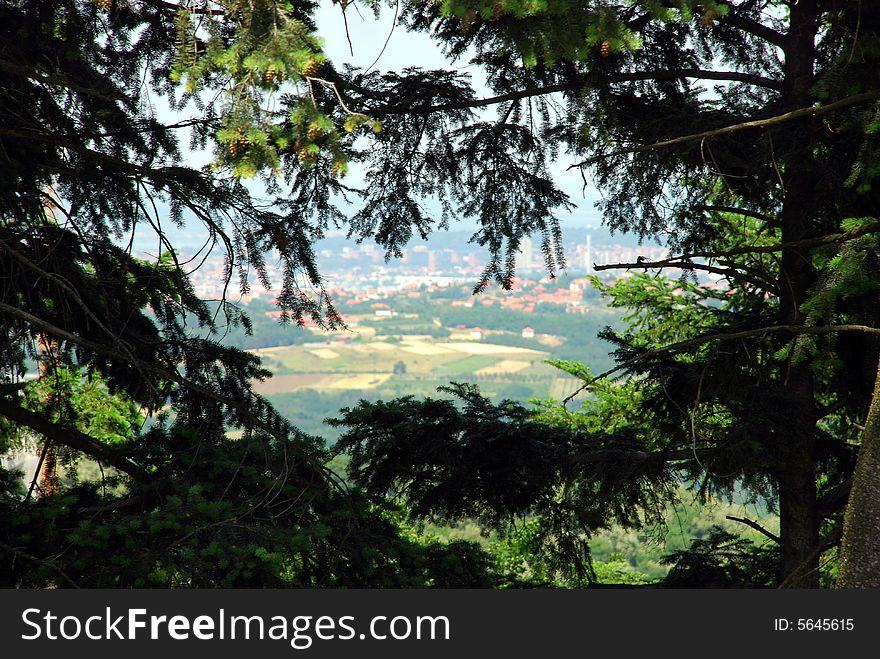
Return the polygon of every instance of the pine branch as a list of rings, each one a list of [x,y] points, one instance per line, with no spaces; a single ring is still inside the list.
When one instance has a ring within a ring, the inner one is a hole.
[[[676,70],[659,70],[623,73],[602,76],[598,74],[581,75],[563,83],[530,88],[475,100],[421,107],[403,106],[378,106],[364,111],[369,114],[420,114],[477,108],[561,92],[574,91],[618,83],[655,80],[695,79],[742,82],[781,92],[781,85],[778,81],[758,75],[733,71],[714,71],[698,69],[678,69]],[[379,99],[375,93],[350,83],[342,83],[343,87],[357,92],[367,98]]]
[[[738,29],[746,33],[759,38],[773,45],[778,47],[784,51],[786,48],[787,40],[785,35],[751,18],[733,13],[731,13],[719,20],[725,24]]]
[[[855,332],[871,334],[880,336],[880,328],[853,324],[812,326],[794,325],[785,325],[769,326],[748,330],[707,334],[658,348],[650,350],[624,361],[587,381],[580,387],[562,401],[565,405],[596,382],[649,358],[672,352],[681,351],[700,346],[711,341],[728,341],[786,332],[798,334],[824,335],[839,332]]]
[[[141,0],[146,4],[151,6],[164,12],[171,12],[175,15],[179,9],[185,9],[187,13],[191,13],[196,15],[217,16],[222,16],[226,14],[225,9],[209,9],[206,2],[203,7],[199,7],[174,3],[163,0]]]
[[[4,251],[12,258],[27,268],[36,272],[41,276],[54,283],[71,299],[81,308],[86,316],[94,322],[96,326],[116,344],[117,349],[126,354],[133,359],[134,355],[126,344],[101,321],[70,283],[64,278],[51,272],[47,271],[26,257],[17,250],[8,245],[6,241],[0,239],[0,250]],[[158,393],[152,383],[145,376],[143,379],[154,393]]]
[[[569,166],[568,169],[585,167],[606,159],[618,156],[640,153],[731,133],[747,129],[769,127],[804,117],[824,114],[865,102],[880,99],[880,90],[874,90],[860,94],[850,96],[830,104],[821,106],[804,107],[765,119],[748,121],[702,132],[682,136],[645,145],[617,150],[594,157]]]
[[[850,477],[829,491],[817,500],[816,510],[821,517],[827,518],[841,511],[847,504],[852,487],[853,481],[852,475]]]
[[[837,233],[814,238],[772,245],[746,246],[724,251],[707,251],[687,253],[652,262],[644,261],[598,265],[593,263],[594,270],[624,269],[654,267],[681,267],[679,262],[698,258],[713,259],[729,258],[738,255],[781,252],[787,249],[802,249],[849,241],[873,233],[880,232],[880,221],[875,221],[850,231]]]
[[[743,272],[744,267],[734,264],[725,263],[728,267],[719,267],[690,261],[683,257],[671,257],[658,261],[638,260],[634,263],[618,264],[611,264],[600,266],[594,263],[592,268],[596,271],[619,267],[648,269],[653,268],[661,269],[666,268],[679,268],[683,270],[697,270],[720,275],[730,279],[734,279],[751,284],[763,290],[774,291],[778,290],[775,284]]]
[[[131,461],[121,453],[107,446],[90,436],[76,429],[65,427],[50,421],[45,417],[24,408],[8,400],[0,398],[0,415],[29,428],[46,437],[56,444],[63,445],[85,454],[100,462],[108,464],[131,476],[141,483],[149,483],[153,477],[145,470]]]
[[[626,459],[634,461],[645,461],[652,460],[660,462],[679,462],[697,459],[698,460],[702,457],[712,457],[718,450],[714,448],[703,448],[697,449],[689,448],[676,450],[659,451],[639,450],[626,452]],[[591,464],[606,461],[611,451],[604,450],[573,454],[566,460],[571,464]]]
[[[0,540],[0,549],[22,557],[38,564],[47,566],[59,574],[71,586],[76,589],[80,589],[80,587],[73,579],[69,577],[63,569],[53,562],[46,559],[42,559],[32,555],[18,548],[8,545]]]
[[[721,212],[739,215],[756,219],[775,225],[777,222],[774,218],[764,213],[752,210],[732,206],[718,205],[709,205],[701,204],[693,207],[697,210],[712,212]]]
[[[72,81],[60,72],[50,73],[37,68],[24,65],[4,59],[0,59],[0,71],[4,72],[23,79],[31,80],[38,83],[50,84],[62,87],[71,91],[88,96],[113,104],[129,100],[127,96],[119,90],[112,87],[108,88],[110,95],[104,93],[92,87],[85,87]]]
[[[173,382],[184,388],[218,402],[237,412],[256,427],[276,438],[285,442],[289,439],[284,429],[280,430],[270,425],[251,411],[246,403],[238,401],[197,383],[176,371],[158,366],[132,356],[120,353],[117,349],[74,334],[30,313],[0,302],[0,312],[23,321],[44,332],[59,339],[70,342],[99,354],[128,363],[145,371]],[[330,472],[322,467],[322,472],[326,473]],[[305,457],[312,459],[310,455]]]

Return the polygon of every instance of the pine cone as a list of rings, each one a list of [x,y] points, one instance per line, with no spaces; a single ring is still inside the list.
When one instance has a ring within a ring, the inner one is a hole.
[[[308,61],[304,67],[302,71],[303,76],[307,77],[312,76],[317,73],[320,68],[320,64],[311,56]]]
[[[238,128],[236,137],[228,142],[227,148],[229,155],[234,158],[240,153],[245,150],[248,144],[248,141],[242,128]]]

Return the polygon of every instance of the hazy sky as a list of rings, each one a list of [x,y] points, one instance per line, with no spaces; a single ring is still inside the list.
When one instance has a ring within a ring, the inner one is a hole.
[[[348,63],[363,68],[371,67],[381,71],[398,70],[408,66],[417,66],[425,68],[452,68],[470,74],[479,95],[491,95],[485,84],[485,78],[478,67],[470,65],[468,56],[452,63],[445,58],[438,44],[425,34],[407,32],[400,24],[392,30],[394,22],[394,9],[383,4],[378,20],[371,11],[349,3],[346,13],[349,41],[346,37],[346,25],[340,5],[323,0],[316,15],[319,35],[324,39],[324,52],[336,64]],[[582,179],[578,171],[566,169],[572,160],[564,158],[552,167],[552,175],[558,186],[568,194],[577,207],[570,213],[560,213],[562,226],[598,226],[601,218],[594,205],[598,193],[588,188],[585,199]]]
[[[349,3],[346,13],[349,41],[346,37],[346,26],[340,5],[327,0],[322,0],[316,14],[318,33],[324,41],[324,52],[337,66],[347,63],[363,68],[371,67],[380,71],[399,70],[411,65],[427,68],[452,68],[468,73],[474,82],[478,95],[491,95],[484,82],[485,78],[479,68],[471,65],[468,57],[453,63],[445,58],[438,44],[422,33],[409,33],[400,24],[392,30],[394,22],[394,8],[383,4],[379,17],[375,17],[372,11]],[[551,167],[552,177],[577,207],[570,212],[560,211],[559,218],[563,228],[586,227],[598,228],[601,223],[600,213],[593,207],[597,192],[588,188],[585,199],[581,176],[576,170],[566,170],[572,160],[564,159]],[[168,226],[170,237],[187,244],[201,243],[203,228],[199,223],[189,223],[182,231]],[[141,227],[136,242],[137,246],[153,246],[155,239],[146,227]],[[210,161],[211,155],[207,152],[191,153],[188,160],[191,165],[200,166]],[[170,119],[174,115],[157,99],[156,110],[161,120]],[[263,190],[262,183],[257,179],[245,184],[260,197]],[[473,221],[463,220],[450,229],[472,230],[476,225]],[[348,183],[357,186],[362,182],[355,167],[348,176]],[[495,110],[490,108],[486,111],[494,115]]]

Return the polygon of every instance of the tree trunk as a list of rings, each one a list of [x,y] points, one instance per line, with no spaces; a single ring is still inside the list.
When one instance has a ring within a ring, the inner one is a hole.
[[[41,451],[40,460],[42,468],[39,480],[41,496],[49,496],[57,494],[60,488],[60,482],[58,474],[58,459],[57,448],[49,437],[46,437]],[[57,341],[47,335],[41,335],[38,343],[40,352],[39,365],[39,379],[48,379],[58,364],[58,351],[59,347]],[[52,389],[50,389],[45,404],[47,411],[53,407],[53,398]]]
[[[841,588],[880,588],[880,363],[878,363],[878,371],[856,465],[851,491],[845,512],[842,542],[840,550],[839,571],[837,585]]]
[[[782,374],[788,408],[783,412],[789,421],[789,432],[777,439],[776,454],[780,466],[777,471],[779,493],[781,566],[784,587],[818,588],[819,520],[816,497],[816,415],[812,372],[809,366],[788,363]],[[812,103],[811,90],[814,78],[815,39],[818,26],[818,14],[815,0],[803,0],[791,6],[789,33],[786,38],[783,95],[785,108],[809,107]],[[814,185],[809,119],[792,123],[791,129],[798,132],[801,149],[788,155],[784,180],[781,239],[784,244],[810,238],[814,219],[812,202]],[[779,286],[781,323],[801,324],[804,319],[800,309],[815,278],[808,250],[788,248],[782,252]]]

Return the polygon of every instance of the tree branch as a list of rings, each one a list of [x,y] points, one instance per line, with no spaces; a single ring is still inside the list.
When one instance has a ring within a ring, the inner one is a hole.
[[[623,269],[654,267],[661,267],[667,263],[680,267],[677,262],[699,258],[714,259],[727,258],[738,255],[781,252],[787,249],[801,249],[848,241],[872,233],[880,232],[880,221],[874,221],[853,230],[819,237],[771,245],[745,246],[722,252],[693,252],[671,257],[654,262],[638,261],[631,263],[622,263],[598,265],[593,263],[594,270]]]
[[[726,519],[744,524],[757,531],[771,540],[780,545],[780,538],[776,535],[766,529],[754,520],[727,515]]]
[[[0,250],[4,251],[12,258],[27,268],[37,272],[40,276],[57,285],[66,295],[80,306],[86,316],[93,321],[102,332],[115,342],[117,349],[126,354],[132,362],[134,357],[127,345],[103,323],[81,297],[71,284],[64,278],[52,272],[47,271],[7,244],[5,240],[0,240]],[[155,393],[156,389],[150,381],[146,382]]]
[[[841,511],[847,504],[854,479],[850,477],[829,491],[817,500],[816,505],[817,512],[821,517],[826,518]]]
[[[822,335],[840,332],[858,332],[880,336],[880,328],[851,324],[838,325],[815,326],[787,325],[767,326],[755,329],[731,332],[722,332],[703,335],[651,350],[625,360],[614,367],[584,382],[584,384],[563,400],[563,405],[567,403],[596,382],[646,359],[670,352],[674,352],[696,347],[715,340],[724,341],[736,340],[777,333],[784,333]]]
[[[720,20],[724,23],[759,38],[784,50],[786,46],[786,39],[785,35],[755,20],[745,16],[730,13]]]
[[[52,440],[56,444],[67,446],[91,457],[98,461],[108,464],[131,476],[141,483],[148,483],[152,478],[148,472],[138,465],[132,462],[121,453],[107,446],[90,436],[76,429],[62,426],[54,423],[42,416],[5,399],[0,399],[0,415],[29,428]]]
[[[65,573],[63,569],[51,561],[34,556],[18,548],[8,545],[0,540],[0,549],[6,551],[14,555],[18,555],[28,560],[48,567],[60,574],[69,585],[76,589],[80,589],[79,585]]]
[[[369,114],[419,114],[476,108],[543,95],[619,83],[652,80],[696,79],[743,82],[781,92],[781,84],[777,81],[754,74],[731,71],[710,71],[699,69],[677,69],[679,70],[631,72],[602,76],[595,74],[577,77],[572,80],[557,84],[531,88],[510,92],[491,97],[469,101],[420,107],[402,106],[379,106],[364,110]],[[347,82],[346,88],[356,91],[366,97],[376,99],[376,93]]]
[[[620,267],[631,268],[642,268],[646,270],[650,268],[679,268],[683,270],[696,270],[708,272],[730,278],[734,278],[766,290],[778,291],[776,285],[740,271],[735,267],[720,267],[688,261],[682,257],[670,257],[670,258],[657,261],[638,260],[634,263],[597,265],[593,263],[593,269],[597,271]]]
[[[161,0],[142,0],[147,4],[161,11],[176,13],[180,9],[185,9],[187,13],[191,13],[197,15],[222,16],[226,14],[225,9],[209,9],[206,2],[202,8],[193,6],[177,4]]]
[[[221,403],[229,408],[237,411],[257,427],[280,440],[285,441],[289,439],[286,434],[270,426],[250,411],[245,403],[230,398],[190,379],[173,370],[167,369],[121,353],[114,348],[74,334],[23,310],[0,302],[0,312],[21,320],[55,337],[78,345],[94,352],[130,363],[134,366],[175,383],[189,390]]]
[[[636,147],[621,149],[607,153],[570,165],[568,169],[585,167],[605,159],[623,155],[634,154],[677,145],[692,141],[704,139],[749,129],[766,127],[783,123],[803,117],[819,115],[868,101],[880,99],[880,90],[874,90],[851,96],[827,105],[801,108],[765,119],[748,121],[711,130],[691,134]]]
[[[583,453],[579,453],[569,456],[568,460],[569,464],[591,464],[607,460],[609,455],[625,455],[627,460],[634,460],[643,461],[653,460],[661,462],[679,462],[702,457],[710,457],[718,451],[714,448],[686,449],[661,451],[637,450],[639,451],[605,449]]]
[[[754,218],[774,225],[777,221],[772,217],[766,214],[756,211],[732,206],[718,205],[707,205],[701,204],[693,207],[698,210],[713,212],[722,212]]]

